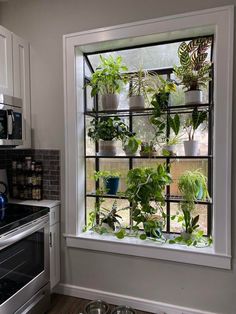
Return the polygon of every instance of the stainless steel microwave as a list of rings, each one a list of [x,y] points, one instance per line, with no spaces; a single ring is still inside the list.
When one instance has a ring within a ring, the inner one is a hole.
[[[0,146],[12,146],[23,145],[22,118],[22,99],[14,97],[5,95],[0,93]]]

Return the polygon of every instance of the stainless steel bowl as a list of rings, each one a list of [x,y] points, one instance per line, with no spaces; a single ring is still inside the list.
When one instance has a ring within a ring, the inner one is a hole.
[[[136,312],[133,308],[126,306],[118,306],[120,307],[116,307],[112,312],[112,314],[136,314]]]
[[[105,302],[101,300],[96,300],[89,302],[85,307],[85,314],[107,314],[109,311],[109,305]]]

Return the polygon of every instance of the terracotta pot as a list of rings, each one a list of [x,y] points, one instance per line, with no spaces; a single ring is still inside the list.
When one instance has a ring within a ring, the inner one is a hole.
[[[188,105],[201,104],[202,102],[202,91],[200,90],[189,90],[191,91],[186,91],[185,94],[185,104]]]
[[[102,109],[105,110],[116,110],[118,108],[119,102],[119,95],[117,94],[105,94],[107,95],[102,95]]]

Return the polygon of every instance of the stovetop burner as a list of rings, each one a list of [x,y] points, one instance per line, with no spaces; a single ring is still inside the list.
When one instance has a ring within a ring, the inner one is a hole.
[[[49,211],[49,209],[45,207],[36,206],[32,206],[15,204],[8,204],[7,208],[5,209],[0,209],[0,235],[1,235],[27,223],[41,217],[41,216],[46,215]]]

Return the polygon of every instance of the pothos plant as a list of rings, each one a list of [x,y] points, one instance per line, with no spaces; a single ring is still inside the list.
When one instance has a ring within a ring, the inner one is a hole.
[[[101,63],[100,64],[92,75],[90,81],[87,85],[91,87],[91,96],[93,97],[99,93],[102,95],[120,93],[122,87],[127,80],[126,76],[121,73],[129,69],[122,63],[122,57],[118,56],[115,58],[111,55],[106,58],[100,55],[100,59]]]
[[[151,96],[151,102],[150,102],[153,109],[152,114],[149,120],[152,125],[154,128],[155,135],[155,139],[159,138],[158,137],[163,135],[165,130],[166,124],[166,120],[163,114],[167,108],[168,107],[169,97],[170,93],[176,91],[176,85],[171,81],[165,80],[162,76],[155,74],[149,74],[150,76],[150,81],[148,89],[147,87],[147,92],[152,95]]]
[[[102,140],[106,141],[117,140],[123,140],[125,137],[130,136],[130,131],[129,133],[128,126],[118,117],[102,117],[99,119],[93,119],[90,123],[90,127],[88,130],[88,136],[94,141]]]
[[[136,223],[133,227],[134,230],[140,229],[139,228],[142,223],[144,229],[144,233],[140,235],[142,239],[148,236],[154,238],[162,238],[162,231],[165,221],[166,215],[163,210],[164,202],[164,193],[166,185],[170,184],[172,180],[167,168],[166,164],[160,165],[155,168],[135,168],[129,171],[127,177],[127,189],[125,193],[131,204],[132,220]]]

